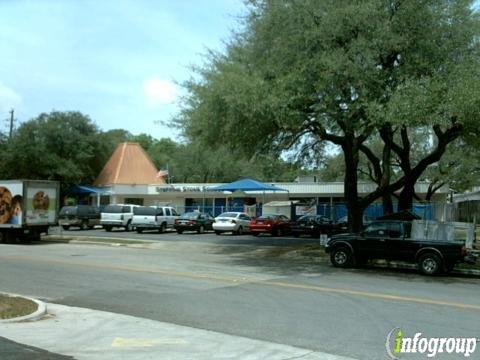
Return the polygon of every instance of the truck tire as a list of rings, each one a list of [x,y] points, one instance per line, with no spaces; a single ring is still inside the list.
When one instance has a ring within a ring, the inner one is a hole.
[[[223,233],[220,231],[215,231],[216,236],[217,235],[221,235]]]
[[[104,227],[107,232],[111,232],[112,230],[112,226],[104,226]]]
[[[69,225],[64,225],[62,226],[63,230],[67,230],[68,231],[70,227]]]
[[[164,223],[163,222],[159,228],[158,232],[160,233],[164,233],[166,230],[166,224]]]
[[[440,257],[436,254],[432,252],[428,252],[420,255],[418,259],[418,264],[420,272],[425,275],[436,275],[441,271],[442,267],[442,261]]]
[[[330,255],[330,259],[333,266],[337,267],[344,268],[351,266],[353,262],[354,258],[354,257],[351,250],[347,247],[343,246],[339,246],[335,248],[334,248],[331,253]]]
[[[137,232],[137,233],[141,234],[143,231],[143,229],[142,228],[138,228],[138,226],[136,230]]]

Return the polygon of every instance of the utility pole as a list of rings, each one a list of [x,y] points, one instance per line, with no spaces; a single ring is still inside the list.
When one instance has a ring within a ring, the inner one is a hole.
[[[11,109],[9,113],[10,113],[10,120],[9,135],[9,139],[13,138],[12,137],[13,131],[14,119],[15,121],[14,116],[14,109]]]

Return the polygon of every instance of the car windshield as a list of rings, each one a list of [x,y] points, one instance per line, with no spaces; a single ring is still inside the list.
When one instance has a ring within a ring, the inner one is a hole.
[[[180,216],[180,218],[185,219],[197,219],[201,213],[195,212],[188,212],[190,213],[186,213]]]
[[[226,212],[224,213],[223,213],[217,216],[217,217],[221,217],[236,218],[238,215],[238,213],[230,212]]]
[[[117,205],[107,205],[102,212],[107,213],[122,213],[123,211],[123,206]]]
[[[66,215],[75,214],[77,212],[77,208],[73,206],[67,206],[65,207],[64,207],[60,210],[59,215]]]
[[[274,215],[264,215],[259,217],[258,216],[257,220],[272,220],[276,218],[278,216]]]

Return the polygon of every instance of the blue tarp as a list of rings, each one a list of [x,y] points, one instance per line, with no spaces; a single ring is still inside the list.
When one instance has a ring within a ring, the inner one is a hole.
[[[75,185],[70,188],[69,193],[74,194],[93,194],[91,193],[98,194],[106,194],[110,193],[109,191],[103,188],[93,187],[94,186],[80,185]]]
[[[267,184],[251,179],[242,179],[228,184],[224,184],[216,187],[209,188],[209,190],[220,191],[229,191],[233,192],[238,190],[239,191],[288,191],[277,187],[273,185]]]

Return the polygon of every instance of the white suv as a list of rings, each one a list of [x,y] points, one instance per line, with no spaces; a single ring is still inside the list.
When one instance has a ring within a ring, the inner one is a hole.
[[[179,216],[176,211],[173,207],[161,206],[142,206],[134,209],[134,213],[132,221],[132,225],[136,228],[137,232],[140,233],[144,230],[158,230],[159,233],[162,233],[169,229],[173,228],[175,221]]]
[[[101,216],[100,223],[107,232],[111,231],[115,227],[119,227],[123,228],[127,231],[133,230],[132,221],[134,208],[139,207],[138,205],[126,204],[112,204],[106,206],[101,212]]]

